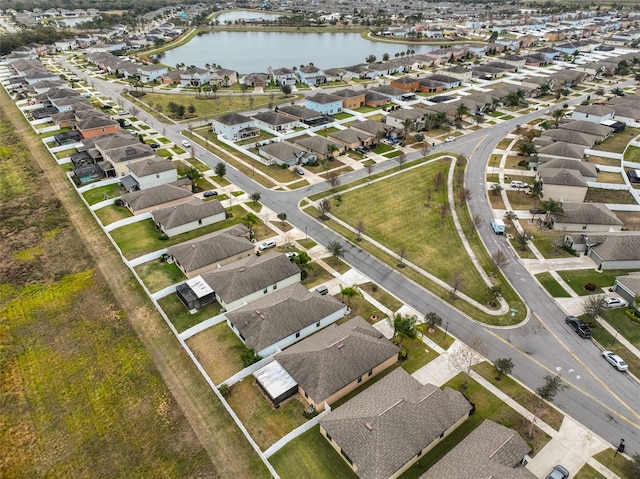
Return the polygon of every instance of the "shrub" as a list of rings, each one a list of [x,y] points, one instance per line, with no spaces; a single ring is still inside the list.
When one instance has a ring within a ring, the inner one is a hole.
[[[626,308],[625,313],[626,317],[635,323],[640,324],[640,317],[637,312],[636,312],[632,309],[627,309]]]
[[[231,391],[231,387],[226,384],[221,384],[218,388],[218,390],[223,397],[226,397]]]
[[[598,287],[594,284],[592,283],[588,283],[584,285],[584,289],[587,291],[592,292],[596,290],[597,288]]]
[[[169,239],[169,237],[164,233],[163,233],[159,235],[158,239],[162,241],[165,241]]]
[[[245,368],[257,362],[262,359],[259,355],[255,353],[255,350],[246,348],[240,353],[241,362],[242,361]]]

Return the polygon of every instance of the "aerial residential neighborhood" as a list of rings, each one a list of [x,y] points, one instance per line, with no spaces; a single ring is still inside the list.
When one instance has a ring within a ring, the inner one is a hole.
[[[0,0],[0,192],[5,253],[0,284],[4,402],[2,477],[103,477],[458,478],[640,478],[640,88],[640,16],[633,5],[470,4],[357,2],[181,4],[147,0],[132,6],[116,0],[108,11],[78,3],[44,5],[34,0],[19,6]]]

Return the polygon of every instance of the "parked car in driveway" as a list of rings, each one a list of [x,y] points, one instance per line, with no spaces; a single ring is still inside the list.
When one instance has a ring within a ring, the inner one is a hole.
[[[259,245],[259,251],[265,251],[272,248],[275,248],[277,245],[275,240],[268,240],[266,241],[265,241]]]
[[[213,190],[208,190],[203,193],[203,197],[210,197],[217,196],[218,194],[218,192]]]
[[[590,328],[583,321],[578,318],[574,316],[567,316],[565,320],[568,325],[579,335],[584,338],[591,338],[592,332]]]
[[[295,173],[301,176],[303,176],[305,174],[304,170],[300,167],[295,167],[294,170]]]
[[[152,149],[156,149],[160,148],[160,144],[156,143],[149,143],[149,145]]]
[[[619,371],[627,371],[628,367],[627,363],[618,355],[610,351],[606,350],[602,352],[602,356],[613,366]]]
[[[614,296],[612,297],[608,297],[604,299],[605,307],[610,308],[616,308],[626,306],[626,303],[622,298]]]
[[[294,261],[298,256],[298,252],[286,252],[285,255],[290,261]]]
[[[529,185],[525,182],[517,180],[515,180],[510,182],[510,186],[514,188],[528,188]]]
[[[560,465],[556,465],[551,472],[546,478],[547,479],[567,479],[569,476],[569,472],[567,469]]]

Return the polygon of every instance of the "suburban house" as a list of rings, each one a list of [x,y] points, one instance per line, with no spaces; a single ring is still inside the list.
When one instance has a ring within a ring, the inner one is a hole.
[[[321,411],[361,385],[398,361],[399,348],[385,337],[365,320],[358,316],[340,325],[334,324],[275,355],[275,361],[254,373],[258,384],[269,397],[276,407],[283,400],[298,392],[314,410]],[[291,386],[282,392],[279,386],[284,378]],[[272,375],[277,372],[277,376]]]
[[[283,349],[343,317],[346,312],[346,306],[332,296],[309,291],[300,283],[296,282],[232,311],[225,313],[228,325],[246,346],[254,350],[258,355],[265,357]]]
[[[375,141],[375,137],[369,133],[354,129],[350,128],[328,133],[327,139],[333,142],[337,145],[351,149],[363,146],[369,146],[373,145]]]
[[[342,151],[342,145],[339,145],[321,136],[303,136],[294,138],[295,145],[306,150],[321,160],[329,159],[329,158]]]
[[[407,76],[396,78],[390,81],[390,86],[396,88],[409,92],[415,92],[420,90],[420,83],[418,77]]]
[[[386,85],[382,85],[384,86],[372,87],[368,89],[371,92],[377,93],[386,96],[392,100],[401,101],[407,92],[401,89]]]
[[[233,262],[199,275],[202,280],[213,292],[211,302],[215,300],[227,311],[231,311],[247,304],[266,295],[282,289],[289,285],[300,282],[301,278],[300,268],[283,254],[273,252],[261,256],[253,255],[243,257]],[[205,304],[202,298],[197,297],[197,290],[194,290],[188,284],[179,286],[177,292],[179,297],[188,309],[197,309]]]
[[[562,122],[557,127],[562,130],[567,130],[583,134],[596,136],[598,138],[597,142],[601,142],[610,136],[614,134],[615,130],[608,126],[601,124],[583,120],[577,120],[573,121]]]
[[[190,200],[193,196],[190,190],[179,186],[168,184],[164,184],[144,190],[136,191],[122,195],[121,199],[123,206],[130,210],[134,215],[139,214],[157,209],[171,207]]]
[[[464,67],[460,66],[453,66],[442,71],[442,74],[459,80],[463,82],[470,82],[472,78],[473,71]]]
[[[104,165],[106,173],[110,176],[124,176],[127,174],[129,165],[135,162],[158,158],[152,148],[145,144],[137,142],[132,144],[108,149],[103,151],[103,160],[109,164],[113,170],[109,171],[106,169],[107,165]]]
[[[121,132],[120,124],[114,120],[105,115],[95,115],[80,121],[76,122],[76,128],[81,134],[84,139],[106,134]]]
[[[234,70],[222,68],[218,68],[211,72],[210,84],[213,85],[228,87],[238,82],[238,73]]]
[[[637,232],[621,232],[614,233],[579,234],[567,235],[565,238],[565,242],[576,251],[583,251],[598,265],[598,269],[602,270],[621,269],[631,269],[636,270],[640,269],[640,234]]]
[[[637,310],[640,305],[636,303],[636,298],[640,296],[640,273],[635,272],[622,276],[616,277],[613,288],[613,291],[617,293],[630,304],[635,306]]]
[[[255,89],[263,88],[269,84],[270,80],[270,75],[263,73],[251,73],[240,79],[239,83],[244,84]]]
[[[326,115],[333,115],[341,112],[343,107],[343,98],[332,94],[322,93],[318,93],[310,97],[305,97],[305,107]]]
[[[121,180],[124,184],[125,178],[130,178],[134,186],[130,189],[147,189],[152,187],[177,181],[177,167],[169,160],[159,158],[155,158],[133,163],[126,165],[130,173]]]
[[[199,86],[204,85],[209,83],[211,75],[209,71],[198,67],[194,67],[189,69],[185,71],[180,71],[180,84],[183,86]]]
[[[366,91],[364,90],[343,89],[333,93],[333,95],[338,96],[342,98],[342,105],[343,109],[357,109],[365,106]]]
[[[577,120],[583,120],[595,123],[601,123],[607,120],[613,120],[615,116],[615,112],[613,109],[599,105],[577,105],[571,114],[571,118]]]
[[[258,150],[259,155],[266,159],[269,164],[273,164],[290,166],[298,164],[305,164],[308,162],[314,162],[318,159],[316,155],[293,144],[283,141],[260,146]]]
[[[333,118],[327,115],[308,108],[296,105],[284,105],[275,108],[275,111],[290,117],[308,126],[313,127],[318,126],[332,122]]]
[[[538,171],[542,174],[544,174],[545,170],[552,169],[565,169],[578,171],[582,176],[585,181],[596,181],[598,173],[596,166],[594,164],[574,160],[576,159],[565,159],[557,158],[542,162],[539,162]]]
[[[483,422],[418,479],[488,478],[521,479],[536,479],[537,476],[524,467],[525,458],[531,449],[527,443],[518,433],[513,430],[487,419]]]
[[[140,81],[145,82],[151,82],[159,79],[168,72],[167,67],[156,65],[151,64],[147,64],[142,66],[138,67],[137,72]]]
[[[550,129],[542,132],[541,136],[533,141],[536,144],[541,144],[545,145],[554,142],[563,142],[580,145],[591,149],[599,140],[599,136],[569,130],[557,129]]]
[[[586,195],[588,186],[586,182],[579,171],[565,168],[547,168],[538,172],[538,177],[543,183],[543,193],[545,199],[553,199],[559,202],[565,202],[582,203]]]
[[[402,109],[391,112],[386,118],[387,120],[387,125],[391,126],[400,130],[405,130],[405,121],[410,120],[413,126],[413,131],[421,131],[425,126],[425,118],[428,112],[426,109],[418,107],[410,109]]]
[[[299,122],[290,117],[273,111],[263,111],[252,115],[256,125],[275,131],[280,132],[291,131],[295,129]]]
[[[298,75],[300,79],[300,82],[306,84],[310,86],[315,86],[326,82],[327,81],[323,70],[318,68],[313,65],[309,65],[298,68]]]
[[[228,264],[245,257],[255,254],[255,245],[249,240],[250,232],[246,225],[239,224],[234,226],[215,232],[191,241],[171,246],[167,249],[167,256],[188,278],[192,278]]]
[[[352,124],[349,129],[351,129],[363,132],[374,136],[374,138],[379,139],[390,136],[393,137],[397,137],[398,131],[396,128],[388,124],[377,121],[369,120],[365,120],[363,121],[358,121]]]
[[[584,157],[585,146],[561,142],[555,142],[541,147],[537,149],[537,156],[540,162],[556,159],[567,159],[575,161],[581,161]]]
[[[170,237],[174,236],[222,221],[226,220],[225,209],[218,200],[213,200],[205,202],[198,198],[194,198],[193,200],[165,208],[153,211],[152,216],[157,228]]]
[[[256,137],[260,136],[260,131],[255,125],[255,121],[251,118],[245,116],[234,112],[216,118],[212,120],[212,128],[214,132],[229,140],[233,140],[233,141]]]
[[[609,210],[604,204],[594,203],[563,203],[561,212],[551,213],[551,227],[556,230],[564,231],[587,232],[616,232],[621,231],[623,224],[614,213]]]
[[[328,414],[320,420],[320,432],[361,479],[380,479],[397,478],[405,471],[464,422],[473,410],[472,404],[459,392],[448,388],[442,390],[431,384],[422,384],[402,368],[397,368],[382,379]]]
[[[278,68],[271,71],[272,82],[276,85],[295,85],[297,80],[295,70],[288,68]]]
[[[367,90],[365,97],[365,105],[371,107],[380,107],[389,104],[392,100],[387,96],[377,92]]]

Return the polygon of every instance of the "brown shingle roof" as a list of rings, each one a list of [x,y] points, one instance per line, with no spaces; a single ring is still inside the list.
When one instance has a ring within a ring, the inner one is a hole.
[[[623,224],[614,213],[609,210],[604,204],[588,203],[563,203],[562,206],[563,211],[558,213],[552,214],[554,221],[559,223],[580,224],[587,225],[592,224],[618,226]]]
[[[121,200],[127,204],[134,212],[140,210],[162,205],[176,200],[185,199],[192,197],[192,193],[184,188],[177,186],[166,184],[122,195]]]
[[[154,221],[167,229],[173,228],[220,214],[225,211],[219,200],[215,200],[204,202],[198,198],[188,202],[154,211],[152,214]]]

